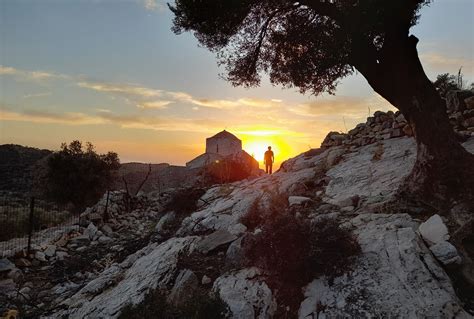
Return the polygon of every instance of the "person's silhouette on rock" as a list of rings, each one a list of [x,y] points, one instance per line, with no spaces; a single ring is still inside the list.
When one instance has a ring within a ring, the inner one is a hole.
[[[274,161],[274,154],[272,150],[271,151],[271,146],[268,146],[268,150],[265,152],[264,157],[264,162],[266,170],[266,173],[271,174],[272,174],[272,165]]]

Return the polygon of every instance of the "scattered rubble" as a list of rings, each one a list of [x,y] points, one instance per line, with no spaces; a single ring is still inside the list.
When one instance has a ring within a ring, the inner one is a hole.
[[[379,141],[406,136],[411,137],[414,135],[412,129],[403,115],[399,111],[395,112],[389,111],[388,112],[376,111],[373,116],[367,118],[366,123],[361,123],[347,133],[331,132],[328,134],[321,145],[322,149],[342,145],[349,146],[354,149],[363,146],[375,143]],[[474,91],[466,90],[468,91],[452,91],[447,94],[447,111],[450,122],[455,130],[461,138],[465,139],[474,136]]]

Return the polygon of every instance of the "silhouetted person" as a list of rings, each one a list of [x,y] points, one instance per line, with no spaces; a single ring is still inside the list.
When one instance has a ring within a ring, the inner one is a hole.
[[[272,150],[271,151],[271,146],[268,146],[268,150],[265,152],[264,157],[264,162],[266,169],[266,173],[272,174],[272,165],[274,161],[274,154]]]

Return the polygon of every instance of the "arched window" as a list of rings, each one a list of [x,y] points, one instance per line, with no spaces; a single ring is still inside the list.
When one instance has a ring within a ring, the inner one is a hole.
[[[219,147],[217,143],[216,146],[216,153],[219,153]]]

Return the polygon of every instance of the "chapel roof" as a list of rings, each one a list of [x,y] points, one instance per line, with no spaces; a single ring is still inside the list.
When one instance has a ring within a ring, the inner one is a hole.
[[[226,138],[238,140],[241,141],[236,136],[229,132],[225,130],[222,131],[207,139],[220,138]]]

